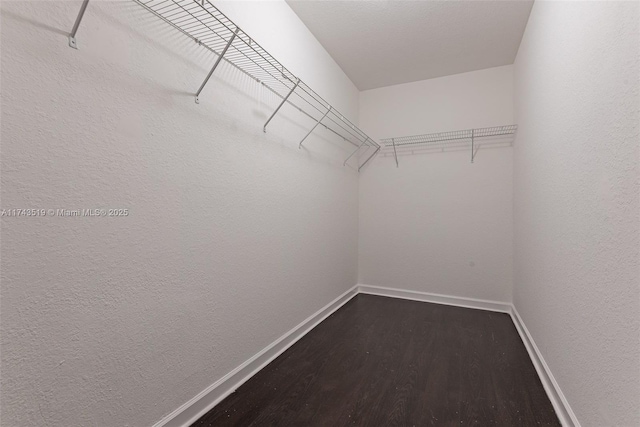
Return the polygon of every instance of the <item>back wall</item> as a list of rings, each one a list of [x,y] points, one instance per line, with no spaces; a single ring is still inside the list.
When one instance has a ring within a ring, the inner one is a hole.
[[[470,164],[470,149],[455,149],[451,151],[405,152],[400,155],[398,169],[392,156],[378,155],[360,175],[359,254],[359,283],[504,302],[510,302],[512,282],[512,147],[485,146],[479,149],[474,163]],[[513,72],[512,65],[366,91],[360,93],[360,123],[375,138],[380,138],[513,124]]]

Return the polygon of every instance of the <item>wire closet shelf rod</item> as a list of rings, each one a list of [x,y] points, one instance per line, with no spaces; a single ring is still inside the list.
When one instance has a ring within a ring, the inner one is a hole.
[[[285,103],[291,106],[314,121],[313,129],[323,127],[352,145],[355,150],[347,159],[348,160],[357,153],[358,165],[358,171],[381,149],[379,145],[320,96],[303,81],[299,79],[207,0],[133,0],[138,4],[179,31],[215,54],[218,58],[196,94],[196,102],[199,102],[200,93],[220,62],[224,61],[259,83],[282,100],[276,109],[264,125],[263,129],[266,133],[267,126]],[[82,6],[86,8],[87,0]],[[304,138],[299,145],[301,149]]]
[[[471,148],[471,161],[473,164],[477,150],[475,146],[477,138],[497,138],[510,137],[514,136],[517,130],[517,125],[505,125],[491,127],[459,130],[408,136],[385,138],[381,140],[385,147],[393,150],[393,153],[398,167],[397,148],[407,147],[434,148],[432,147],[444,148],[448,144],[470,144]]]

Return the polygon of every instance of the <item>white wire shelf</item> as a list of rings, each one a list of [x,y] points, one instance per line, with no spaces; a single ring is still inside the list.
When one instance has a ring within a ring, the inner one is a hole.
[[[477,151],[476,142],[491,139],[499,143],[512,142],[517,130],[517,125],[505,125],[490,127],[460,130],[408,136],[386,138],[380,139],[389,153],[392,149],[392,153],[398,167],[398,149],[406,148],[410,150],[419,149],[441,149],[444,151],[448,146],[463,147],[469,146],[471,149],[471,161],[473,164]]]
[[[222,59],[260,84],[283,100],[262,127],[265,132],[268,125],[282,106],[286,103],[294,107],[301,113],[315,121],[313,128],[303,137],[299,144],[300,149],[304,141],[318,126],[323,127],[352,145],[355,149],[345,161],[345,165],[352,159],[358,159],[358,171],[382,148],[373,140],[279,62],[246,33],[207,0],[133,0],[138,4],[217,56],[216,62],[195,95],[195,100],[198,104],[200,94]],[[75,37],[79,25],[89,0],[84,0],[69,40],[70,47],[77,48]]]

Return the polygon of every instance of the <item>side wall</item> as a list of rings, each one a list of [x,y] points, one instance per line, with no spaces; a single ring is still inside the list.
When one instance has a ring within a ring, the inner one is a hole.
[[[349,288],[357,283],[358,174],[341,163],[352,149],[321,128],[298,150],[297,143],[313,124],[288,106],[271,123],[266,135],[261,126],[280,101],[259,85],[223,62],[195,105],[193,96],[216,57],[133,2],[90,2],[77,37],[79,50],[68,48],[67,36],[78,12],[81,1],[1,2],[2,7],[2,178],[2,208],[60,209],[127,208],[130,215],[118,218],[2,217],[2,281],[2,426],[145,426],[158,421]],[[357,120],[358,91],[283,1],[271,2],[222,2],[216,4],[275,56],[352,120]]]
[[[640,347],[640,255],[639,150],[640,96],[639,31],[640,5],[636,2],[535,2],[515,65],[515,98],[519,133],[514,146],[515,287],[513,301],[582,426],[640,426]]]
[[[411,290],[507,302],[511,300],[512,274],[512,147],[483,146],[478,150],[475,163],[470,163],[470,149],[455,149],[448,151],[406,152],[399,156],[399,168],[392,157],[380,155],[360,174],[360,194],[359,282],[363,284],[402,288]],[[501,67],[360,92],[360,122],[374,138],[381,138],[513,124],[512,66]]]

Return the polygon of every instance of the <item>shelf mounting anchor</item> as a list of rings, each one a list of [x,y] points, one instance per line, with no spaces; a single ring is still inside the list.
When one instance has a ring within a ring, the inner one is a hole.
[[[266,128],[269,123],[279,110],[284,104],[300,83],[300,79],[298,78],[295,84],[289,92],[283,99],[282,101],[275,110],[266,122],[263,127],[263,132],[267,133],[266,132]]]
[[[215,70],[219,64],[234,40],[240,29],[238,26],[235,31],[218,57],[212,68],[208,74],[198,90],[195,95],[195,102],[199,104],[199,96],[201,92],[205,86]]]
[[[69,46],[77,50],[77,45],[75,37],[80,24],[82,20],[88,4],[89,0],[83,0],[81,7],[73,27],[68,37],[69,42]]]
[[[304,141],[315,129],[322,121],[328,114],[332,109],[332,106],[330,106],[321,119],[317,121],[315,125],[314,125],[300,142],[299,145],[299,149],[301,149],[302,145],[302,144]]]

